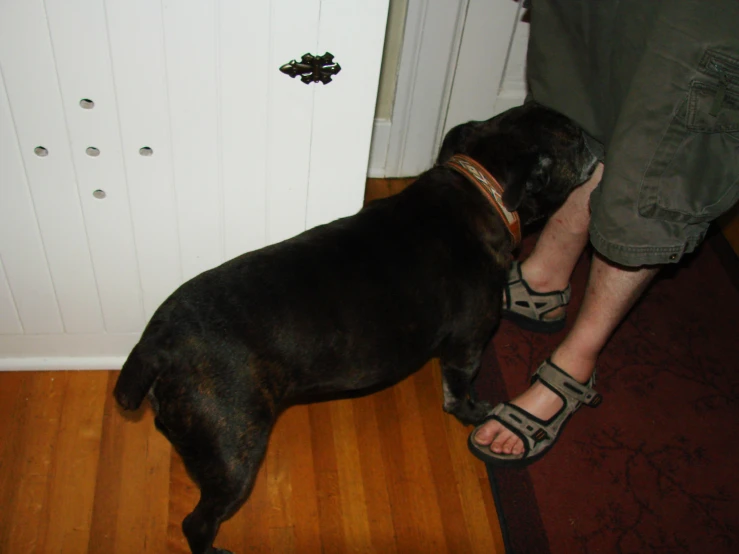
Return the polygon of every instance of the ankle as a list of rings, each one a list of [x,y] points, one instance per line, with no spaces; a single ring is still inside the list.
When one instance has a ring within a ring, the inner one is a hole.
[[[522,262],[520,267],[522,277],[528,286],[536,292],[542,293],[546,293],[565,290],[569,284],[570,274],[559,274],[560,272],[550,270],[537,263],[533,255]]]
[[[594,372],[597,359],[597,353],[593,355],[589,353],[579,352],[569,348],[564,343],[550,355],[550,361],[580,383],[585,384],[589,381]]]

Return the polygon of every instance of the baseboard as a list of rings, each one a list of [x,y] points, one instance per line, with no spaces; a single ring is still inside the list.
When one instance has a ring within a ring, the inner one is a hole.
[[[382,178],[386,176],[386,165],[390,134],[392,124],[391,120],[378,118],[374,120],[372,139],[371,143],[367,176],[370,178]]]
[[[73,357],[63,358],[59,357],[19,358],[4,358],[0,359],[0,371],[42,371],[85,370],[120,370],[127,357],[123,356],[121,357]]]
[[[138,333],[127,333],[125,334],[80,334],[36,335],[0,335],[0,371],[49,370],[111,370],[120,369],[123,363],[140,337]]]

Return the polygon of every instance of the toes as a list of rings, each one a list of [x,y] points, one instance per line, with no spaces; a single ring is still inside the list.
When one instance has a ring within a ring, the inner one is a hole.
[[[495,439],[501,431],[502,427],[496,420],[490,420],[479,428],[474,435],[475,442],[480,445],[490,445]]]
[[[520,455],[524,453],[524,447],[523,443],[520,438],[514,435],[513,439],[512,441],[508,441],[507,446],[510,446],[508,453],[516,456]]]
[[[512,433],[508,432],[505,437],[501,437],[500,446],[499,452],[506,454],[512,454],[515,447],[520,440]]]
[[[489,447],[491,451],[497,454],[509,454],[518,455],[524,452],[523,444],[520,438],[497,422],[493,420],[491,420],[480,428],[474,436],[474,440],[477,444]]]

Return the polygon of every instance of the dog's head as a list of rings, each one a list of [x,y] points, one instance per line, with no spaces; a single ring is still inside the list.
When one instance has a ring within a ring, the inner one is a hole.
[[[504,112],[486,121],[472,121],[455,127],[445,136],[437,162],[442,164],[455,154],[465,154],[484,166],[500,183],[504,189],[503,202],[508,210],[519,212],[522,222],[526,223],[548,216],[560,206],[574,188],[588,180],[596,167],[598,159],[587,147],[582,129],[567,117],[553,110],[532,102]]]

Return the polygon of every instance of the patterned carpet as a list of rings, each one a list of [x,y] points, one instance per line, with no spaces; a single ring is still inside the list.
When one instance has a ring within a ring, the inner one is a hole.
[[[600,358],[596,388],[605,398],[597,409],[583,407],[568,425],[561,440],[544,459],[525,470],[489,469],[509,553],[642,553],[646,552],[739,553],[739,480],[736,469],[739,458],[739,442],[733,441],[739,428],[739,262],[721,234],[716,233],[682,265],[664,270],[615,334]],[[526,389],[529,375],[556,346],[566,331],[552,336],[536,335],[504,321],[487,350],[476,386],[478,397],[498,403]],[[573,315],[579,307],[589,266],[584,256],[573,277],[573,300],[568,312]],[[535,236],[526,240],[525,249],[531,249]]]

